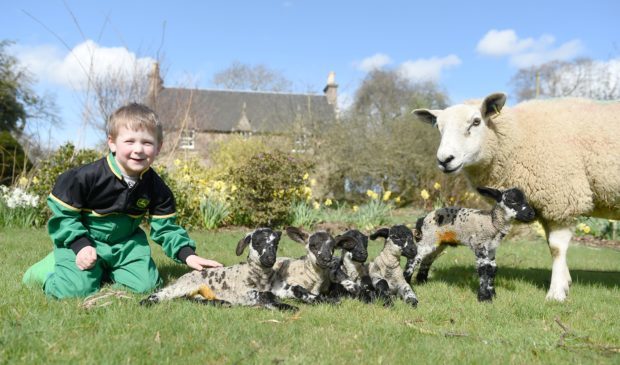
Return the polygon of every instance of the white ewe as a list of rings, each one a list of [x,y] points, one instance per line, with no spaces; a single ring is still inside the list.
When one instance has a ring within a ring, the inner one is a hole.
[[[574,218],[582,215],[620,220],[620,102],[599,102],[574,98],[529,101],[505,109],[506,94],[495,93],[488,96],[478,105],[460,104],[441,110],[416,109],[412,112],[420,119],[438,127],[441,135],[441,142],[436,155],[439,169],[448,174],[463,171],[472,186],[493,186],[497,188],[518,187],[526,194],[545,230],[553,261],[551,283],[546,299],[563,301],[567,296],[571,279],[566,260],[566,254],[573,230]]]

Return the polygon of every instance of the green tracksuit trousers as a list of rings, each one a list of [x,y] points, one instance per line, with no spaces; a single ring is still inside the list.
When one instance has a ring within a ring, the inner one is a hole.
[[[98,291],[103,281],[109,281],[127,288],[132,292],[141,293],[149,292],[160,283],[160,277],[151,255],[151,251],[144,231],[139,229],[128,240],[111,245],[105,242],[93,239],[98,257],[94,267],[88,270],[80,270],[75,263],[76,255],[70,248],[54,248],[53,255],[53,267],[52,272],[46,272],[46,265],[49,269],[51,261],[49,256],[32,266],[25,274],[24,281],[43,283],[45,294],[58,299],[73,297],[85,297]]]

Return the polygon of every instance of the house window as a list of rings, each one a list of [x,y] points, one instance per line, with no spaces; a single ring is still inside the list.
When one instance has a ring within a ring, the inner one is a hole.
[[[179,146],[181,149],[192,150],[195,148],[195,131],[193,130],[183,130],[181,133],[180,141],[179,142]]]

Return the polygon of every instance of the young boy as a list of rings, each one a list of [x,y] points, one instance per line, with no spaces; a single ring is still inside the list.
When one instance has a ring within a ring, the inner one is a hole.
[[[175,224],[176,213],[173,193],[150,167],[161,148],[163,140],[162,127],[155,113],[146,106],[134,103],[118,109],[110,118],[108,124],[108,144],[110,151],[108,156],[90,164],[70,170],[59,176],[47,202],[53,214],[48,223],[48,231],[54,246],[54,252],[27,270],[22,281],[27,284],[42,284],[47,295],[58,299],[87,296],[99,290],[103,278],[124,286],[133,292],[142,293],[152,290],[160,281],[159,274],[153,260],[145,232],[139,226],[144,215],[149,215],[151,239],[162,247],[166,255],[178,262],[183,262],[193,269],[223,266],[217,262],[203,258],[195,254],[195,244],[183,228]]]

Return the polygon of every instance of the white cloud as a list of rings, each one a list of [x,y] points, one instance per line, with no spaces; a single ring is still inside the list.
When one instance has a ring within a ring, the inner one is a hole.
[[[89,78],[94,79],[110,73],[121,75],[128,78],[137,73],[146,75],[155,60],[149,57],[138,58],[134,53],[122,47],[102,47],[90,39],[76,46],[69,53],[64,53],[56,47],[47,45],[30,47],[26,46],[15,46],[14,51],[21,63],[37,76],[39,80],[46,81],[67,87],[76,90],[87,90]]]
[[[462,63],[459,57],[455,55],[449,55],[442,58],[434,57],[426,59],[420,59],[411,61],[407,61],[401,64],[398,68],[399,73],[404,77],[412,81],[435,81],[440,79],[441,73],[445,70],[459,65]]]
[[[380,53],[374,55],[366,58],[361,61],[357,66],[358,69],[363,71],[368,72],[372,71],[376,69],[380,69],[385,66],[392,63],[391,58],[387,55]]]
[[[478,42],[476,49],[480,54],[499,57],[505,56],[509,57],[511,64],[517,67],[522,68],[538,65],[553,60],[567,60],[573,58],[583,51],[583,47],[581,41],[577,39],[567,42],[556,47],[555,44],[555,38],[551,35],[542,35],[538,39],[530,38],[520,39],[514,30],[510,29],[502,30],[497,30],[493,29],[486,33],[482,39]]]

